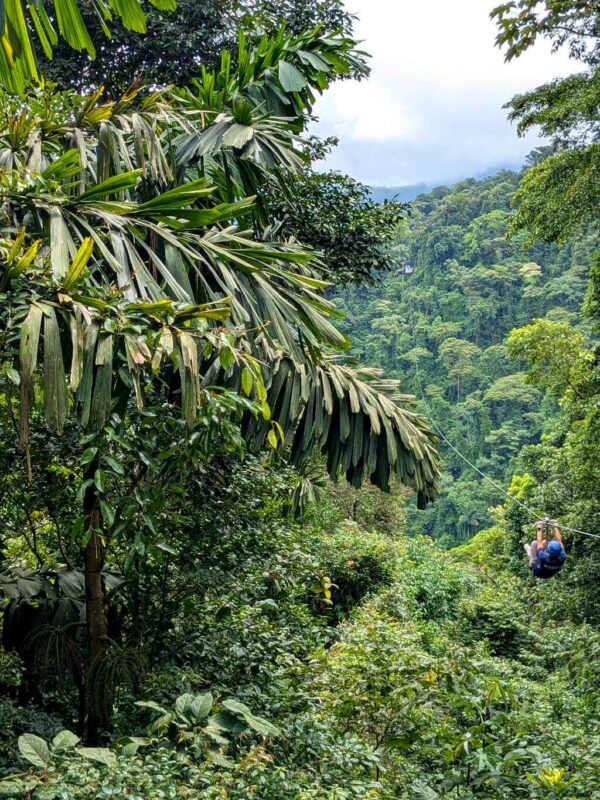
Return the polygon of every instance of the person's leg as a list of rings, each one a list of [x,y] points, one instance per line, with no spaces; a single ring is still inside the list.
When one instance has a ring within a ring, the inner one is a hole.
[[[533,540],[529,546],[528,552],[529,556],[529,565],[532,566],[534,565],[537,559],[537,553],[538,545],[536,540]]]

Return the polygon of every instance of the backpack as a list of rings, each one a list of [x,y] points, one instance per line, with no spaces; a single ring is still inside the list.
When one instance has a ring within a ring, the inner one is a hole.
[[[537,560],[531,569],[535,577],[547,579],[552,577],[559,572],[563,565],[566,558],[563,550],[561,553],[543,560]]]

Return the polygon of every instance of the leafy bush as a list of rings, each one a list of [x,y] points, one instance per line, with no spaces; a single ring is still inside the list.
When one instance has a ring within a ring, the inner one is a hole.
[[[398,545],[384,535],[361,530],[356,523],[346,520],[330,533],[319,532],[311,536],[305,544],[316,561],[319,579],[312,588],[313,599],[311,605],[319,613],[326,613],[332,621],[340,621],[371,592],[390,583],[394,575],[398,558]]]
[[[22,705],[15,700],[4,696],[0,701],[0,769],[12,767],[18,758],[17,747],[17,737],[21,734],[28,731],[49,739],[61,728],[61,720],[56,716],[41,709],[34,704]]]
[[[61,727],[60,720],[52,715],[32,704],[23,705],[18,703],[18,689],[23,679],[24,671],[24,665],[17,653],[0,650],[0,719],[0,769],[8,767],[14,764],[17,758],[17,737],[24,732],[29,731],[45,737],[52,737]]]
[[[433,542],[425,537],[417,537],[405,541],[399,564],[402,588],[406,597],[415,603],[417,615],[426,619],[437,620],[452,617],[455,612],[459,599],[472,583],[465,571],[453,564],[447,553],[435,546]]]
[[[480,531],[472,537],[468,543],[453,548],[451,552],[454,559],[461,563],[476,565],[485,571],[492,570],[505,567],[507,540],[506,533],[501,527],[497,526]]]
[[[459,627],[464,639],[470,643],[483,640],[487,642],[491,653],[495,655],[510,658],[517,658],[520,652],[531,640],[526,611],[518,596],[521,587],[519,582],[503,577],[486,586],[473,597],[463,599],[458,610]]]

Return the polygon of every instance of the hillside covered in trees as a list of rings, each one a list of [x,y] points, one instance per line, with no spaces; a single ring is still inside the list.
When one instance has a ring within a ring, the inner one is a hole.
[[[594,231],[582,232],[561,246],[532,242],[525,231],[508,236],[512,201],[522,176],[512,172],[502,172],[484,181],[469,180],[419,196],[410,206],[410,215],[401,225],[392,249],[395,265],[372,286],[346,289],[339,297],[345,316],[342,329],[352,332],[353,352],[358,359],[383,368],[387,374],[400,378],[402,389],[416,395],[449,441],[471,462],[501,487],[486,481],[448,446],[443,448],[445,464],[441,495],[433,506],[412,518],[416,529],[427,533],[446,545],[460,543],[493,522],[493,508],[504,501],[502,489],[520,467],[518,456],[524,448],[556,433],[560,406],[556,394],[529,381],[527,364],[510,331],[539,318],[568,325],[587,339],[591,323],[581,313],[590,263],[598,240]]]
[[[245,0],[20,3],[0,3],[0,472],[0,797],[10,800],[455,800],[591,800],[600,797],[600,500],[599,261],[597,235],[599,11],[586,0],[507,2],[492,12],[506,59],[516,58],[541,37],[567,49],[583,70],[513,99],[509,112],[521,132],[538,125],[550,144],[532,154],[526,169],[437,189],[410,204],[375,202],[369,189],[351,176],[316,168],[335,142],[307,136],[317,97],[338,80],[367,80],[370,65],[353,32],[354,19],[341,2]],[[534,518],[545,513],[562,520],[567,559],[549,581],[532,576],[522,546],[532,539]]]

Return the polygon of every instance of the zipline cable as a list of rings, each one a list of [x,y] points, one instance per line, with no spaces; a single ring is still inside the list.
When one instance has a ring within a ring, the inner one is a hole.
[[[436,422],[429,405],[425,397],[421,380],[418,359],[415,362],[416,370],[415,372],[422,401],[426,409],[429,419],[439,436],[447,445],[454,452],[479,475],[486,480],[505,496],[509,498],[516,503],[522,508],[527,511],[530,516],[536,520],[549,517],[546,513],[539,514],[513,495],[506,489],[486,474],[474,464],[451,442],[450,442]],[[567,531],[594,538],[600,539],[600,535],[561,525],[561,530]]]

